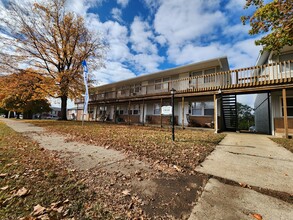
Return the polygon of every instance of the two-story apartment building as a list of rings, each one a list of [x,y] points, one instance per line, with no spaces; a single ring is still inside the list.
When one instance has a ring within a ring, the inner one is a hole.
[[[166,70],[151,74],[139,76],[135,78],[100,86],[94,89],[90,96],[88,120],[96,120],[101,121],[105,120],[119,123],[160,124],[158,125],[170,124],[170,116],[161,115],[161,107],[171,105],[170,91],[172,88],[176,90],[175,101],[175,123],[178,125],[189,126],[204,126],[211,127],[213,123],[215,110],[213,92],[208,92],[208,88],[216,87],[220,87],[230,82],[231,78],[227,75],[224,79],[215,74],[221,72],[230,70],[226,56],[214,59]],[[186,96],[180,96],[182,92]],[[78,115],[82,114],[81,110]],[[81,101],[80,106],[83,106]]]
[[[237,115],[236,94],[267,93],[271,98],[276,96],[276,105],[283,103],[280,98],[280,94],[288,93],[290,95],[286,99],[288,103],[286,116],[282,117],[282,107],[278,111],[274,109],[266,108],[270,115],[266,120],[270,120],[268,133],[275,134],[275,130],[283,126],[283,130],[279,130],[286,132],[285,126],[290,124],[289,129],[291,129],[291,97],[293,85],[292,56],[292,47],[284,48],[282,54],[275,58],[274,53],[263,53],[256,66],[232,70],[229,70],[229,65],[226,57],[221,57],[175,68],[133,78],[97,87],[91,90],[89,106],[89,111],[86,117],[87,120],[98,121],[111,121],[115,123],[124,123],[170,125],[170,115],[162,115],[161,110],[162,106],[169,106],[171,103],[171,88],[176,90],[174,105],[175,115],[175,124],[182,126],[210,127],[214,127],[216,132],[219,130],[237,130]],[[256,126],[259,127],[259,123],[265,119],[259,117],[256,110]],[[77,100],[77,108],[81,109],[83,104],[82,100]],[[83,113],[80,109],[77,114],[77,118],[80,119]],[[282,125],[281,120],[285,118],[288,121]],[[261,94],[256,100],[261,100]]]

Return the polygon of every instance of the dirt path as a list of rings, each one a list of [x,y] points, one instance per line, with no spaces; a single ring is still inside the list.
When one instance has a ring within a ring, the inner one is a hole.
[[[104,200],[108,200],[110,206],[118,206],[117,211],[127,209],[135,213],[143,213],[150,217],[164,219],[187,219],[191,213],[192,207],[207,181],[207,176],[203,175],[190,175],[179,173],[173,168],[166,167],[162,168],[159,164],[149,164],[129,157],[122,152],[112,149],[107,149],[103,147],[76,142],[68,141],[67,137],[52,133],[34,125],[15,120],[0,119],[10,127],[35,141],[43,148],[57,153],[72,170],[76,170],[81,173],[81,179],[84,179],[87,184],[98,192],[104,192],[105,195]]]

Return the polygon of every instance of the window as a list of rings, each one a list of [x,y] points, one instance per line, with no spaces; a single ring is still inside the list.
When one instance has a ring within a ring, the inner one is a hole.
[[[132,94],[135,93],[139,93],[141,90],[141,84],[136,84],[132,86],[131,85],[131,90],[130,90]]]
[[[212,116],[214,113],[214,107],[213,102],[212,102],[206,101],[208,102],[192,102],[191,105],[191,115],[198,116]]]
[[[99,109],[99,114],[101,115],[106,114],[107,108],[107,106],[103,107],[105,106],[100,106]]]
[[[134,105],[130,107],[129,114],[136,115],[140,114],[140,106],[138,105]]]
[[[160,114],[160,104],[154,104],[154,114],[156,115]]]
[[[123,115],[125,112],[123,107],[119,106],[118,105],[116,112],[116,114],[121,115]]]
[[[293,116],[293,97],[287,97],[287,115],[289,116]],[[281,97],[282,112],[282,116],[284,116],[284,109],[283,104],[283,100]]]
[[[215,68],[213,68],[211,69],[204,70],[204,75],[208,75],[210,76],[205,77],[204,79],[204,83],[216,82],[215,81],[215,76],[211,76],[209,75],[215,73],[215,71],[216,73]]]
[[[168,85],[170,80],[169,76],[168,78],[163,78],[163,86],[162,84],[163,89],[168,89],[169,85]]]
[[[212,102],[204,102],[204,115],[213,115],[214,113],[214,103]]]
[[[161,90],[162,88],[161,79],[157,79],[156,81],[155,79],[155,90]]]

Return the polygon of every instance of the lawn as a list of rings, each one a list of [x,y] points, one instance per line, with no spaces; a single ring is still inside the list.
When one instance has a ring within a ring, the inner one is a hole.
[[[145,126],[133,126],[121,125],[101,123],[87,122],[82,127],[81,122],[63,121],[50,121],[46,120],[34,121],[29,122],[39,126],[45,127],[48,131],[68,135],[68,140],[83,142],[114,149],[122,151],[135,158],[153,163],[164,163],[169,166],[175,165],[186,171],[192,172],[197,165],[205,159],[220,141],[224,138],[224,134],[216,134],[212,131],[194,130],[175,130],[175,143],[171,139],[171,129]]]
[[[0,219],[63,219],[67,218],[84,219],[112,219],[116,217],[102,209],[102,205],[96,201],[95,193],[90,190],[83,183],[79,181],[75,173],[65,168],[59,158],[53,153],[39,147],[38,144],[13,131],[0,121],[0,207]]]
[[[287,149],[293,153],[293,139],[277,138],[272,138],[270,139],[277,143],[283,147]]]

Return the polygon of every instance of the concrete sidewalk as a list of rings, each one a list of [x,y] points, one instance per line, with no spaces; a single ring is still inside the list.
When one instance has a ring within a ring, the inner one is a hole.
[[[221,143],[216,148],[196,170],[199,172],[212,175],[240,183],[286,193],[293,196],[293,154],[289,151],[279,146],[264,135],[248,134],[229,133]],[[293,210],[292,199],[290,203],[262,194],[251,189],[243,188],[239,186],[233,186],[221,183],[215,179],[211,178],[207,184],[201,197],[191,213],[190,220],[201,219],[255,219],[252,214],[260,214],[263,219],[293,219]]]

